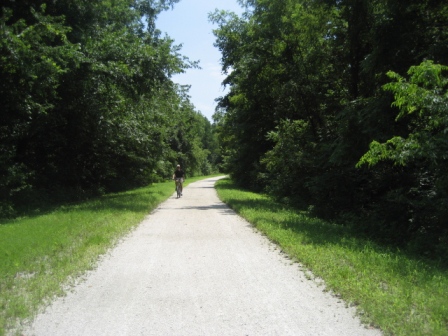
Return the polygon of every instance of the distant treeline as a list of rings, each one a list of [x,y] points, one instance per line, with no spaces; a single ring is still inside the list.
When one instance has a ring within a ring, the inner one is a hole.
[[[98,1],[76,0],[62,0],[54,1],[36,0],[2,1],[0,26],[0,216],[14,216],[18,208],[49,201],[75,198],[138,186],[170,177],[176,164],[181,163],[188,175],[209,174],[215,170],[219,159],[217,154],[218,144],[211,124],[189,101],[187,88],[175,85],[170,78],[174,74],[198,65],[181,55],[171,39],[155,29],[156,16],[179,0],[102,0]]]
[[[310,209],[317,215],[353,225],[372,238],[428,256],[446,256],[448,249],[448,68],[448,2],[432,0],[337,0],[241,0],[247,11],[241,16],[217,11],[209,17],[219,26],[215,31],[217,45],[222,53],[222,67],[228,74],[225,82],[231,90],[221,100],[215,115],[226,169],[240,185],[265,191],[293,205]]]

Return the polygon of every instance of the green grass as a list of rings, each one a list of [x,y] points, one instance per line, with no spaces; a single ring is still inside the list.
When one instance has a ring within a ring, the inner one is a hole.
[[[94,268],[99,258],[122,237],[143,220],[148,213],[174,193],[174,183],[170,181],[126,192],[107,195],[97,199],[73,205],[61,206],[49,213],[20,218],[0,224],[0,335],[4,335],[14,329],[21,322],[33,317],[36,312],[56,295],[61,295],[74,280],[89,270]],[[203,177],[187,179],[185,186],[189,183],[205,178]]]
[[[325,281],[326,290],[330,290],[351,305],[355,305],[363,322],[382,329],[385,334],[396,335],[448,335],[448,271],[430,263],[408,257],[405,253],[380,246],[351,232],[350,228],[338,225],[314,218],[307,213],[278,204],[266,196],[249,192],[236,188],[229,179],[225,179],[216,183],[219,197],[270,239],[279,245],[282,250],[303,266],[305,271],[311,271],[310,278],[319,277]]]

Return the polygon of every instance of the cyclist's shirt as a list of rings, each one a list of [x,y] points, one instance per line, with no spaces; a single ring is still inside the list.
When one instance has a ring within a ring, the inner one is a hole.
[[[174,173],[175,177],[178,178],[184,178],[184,174],[185,175],[183,170],[178,170],[176,169]]]

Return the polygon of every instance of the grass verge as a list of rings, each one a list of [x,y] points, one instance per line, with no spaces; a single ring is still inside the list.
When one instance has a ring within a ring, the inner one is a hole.
[[[363,322],[382,329],[386,335],[448,335],[448,271],[430,263],[414,259],[401,252],[382,247],[368,240],[358,237],[349,228],[311,217],[308,213],[285,207],[266,196],[239,189],[229,179],[219,180],[216,187],[220,198],[270,239],[279,245],[284,252],[312,272],[310,276],[322,278],[325,282],[326,290],[330,290],[350,304],[356,305],[359,314]]]
[[[66,287],[74,282],[75,278],[94,268],[99,256],[103,254],[144,219],[147,214],[174,193],[174,183],[170,181],[126,192],[111,194],[92,200],[74,205],[62,206],[46,214],[24,217],[0,224],[0,335],[4,335],[16,329],[20,322],[33,317],[40,307],[49,302],[56,295],[62,295]],[[187,179],[185,186],[204,177]]]

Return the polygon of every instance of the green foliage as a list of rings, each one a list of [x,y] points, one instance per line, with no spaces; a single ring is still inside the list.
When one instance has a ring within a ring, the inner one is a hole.
[[[285,200],[297,202],[303,204],[310,199],[305,186],[310,176],[310,171],[312,163],[312,158],[309,154],[314,152],[312,148],[316,145],[313,141],[313,137],[309,123],[302,120],[288,121],[290,120],[283,120],[275,131],[268,133],[268,137],[275,143],[273,149],[267,152],[261,161],[266,167],[269,173],[266,174],[267,187],[267,191]]]
[[[211,16],[212,21],[219,24],[220,28],[214,31],[217,38],[216,44],[223,54],[223,71],[233,70],[223,83],[230,85],[230,92],[226,98],[220,100],[220,108],[226,112],[220,117],[222,125],[220,142],[226,144],[226,164],[232,175],[239,183],[259,185],[256,181],[259,171],[265,169],[259,165],[259,160],[272,146],[272,140],[265,136],[274,129],[281,119],[302,119],[308,121],[314,134],[323,121],[319,106],[324,105],[327,98],[333,99],[327,92],[329,84],[322,75],[334,72],[324,36],[329,27],[329,13],[319,7],[310,9],[303,4],[292,1],[258,1],[253,4],[254,8],[245,14],[247,22],[231,14],[218,12]],[[234,138],[228,137],[228,133],[235,134]]]
[[[394,94],[395,100],[392,105],[400,108],[396,120],[412,115],[409,121],[410,131],[407,138],[399,137],[394,137],[383,144],[373,141],[370,146],[370,150],[360,159],[358,166],[365,164],[374,165],[383,160],[389,159],[395,163],[403,166],[412,161],[423,159],[434,165],[447,160],[448,148],[446,142],[446,135],[448,131],[448,112],[447,108],[448,100],[448,77],[443,76],[443,71],[448,71],[448,66],[437,65],[430,61],[425,61],[419,66],[413,66],[408,70],[409,82],[395,72],[389,72],[387,76],[396,81],[383,85],[384,89],[390,91]]]
[[[13,209],[9,199],[16,193],[29,188],[29,184],[36,174],[35,170],[30,170],[26,163],[22,160],[25,139],[33,136],[41,130],[41,124],[45,123],[56,103],[58,96],[57,91],[60,85],[61,78],[69,71],[69,67],[76,67],[81,57],[78,46],[70,43],[67,39],[67,34],[71,28],[64,26],[62,17],[52,17],[45,14],[45,5],[38,10],[30,8],[30,13],[34,23],[29,25],[22,19],[10,23],[13,18],[13,12],[6,7],[2,7],[3,11],[0,21],[1,36],[0,43],[0,74],[2,78],[0,89],[0,96],[2,107],[0,114],[0,154],[1,158],[0,169],[0,198],[8,208]]]
[[[243,1],[246,11],[241,18],[229,13],[216,12],[210,17],[219,27],[215,30],[216,45],[222,53],[223,70],[229,73],[224,83],[230,87],[229,93],[220,99],[219,107],[215,115],[225,169],[238,185],[266,191],[291,204],[312,208],[316,215],[353,222],[358,217],[357,228],[380,241],[401,246],[411,245],[418,253],[436,256],[443,252],[447,235],[446,218],[448,181],[446,155],[446,67],[438,64],[448,64],[448,36],[444,28],[448,23],[448,6],[443,2],[413,0],[405,4],[399,1],[344,0],[340,1],[277,1],[255,0]],[[401,76],[410,68],[410,80]],[[393,106],[391,92],[396,96]],[[400,112],[395,120],[397,107]]]
[[[209,132],[206,138],[202,131],[212,125],[194,109],[183,88],[178,87],[169,79],[172,75],[198,65],[179,54],[180,46],[175,46],[169,37],[161,37],[154,24],[157,15],[177,2],[176,0],[158,1],[113,1],[105,0],[92,2],[63,0],[44,5],[41,1],[12,2],[2,7],[0,46],[0,99],[2,104],[0,131],[0,189],[1,215],[13,215],[18,202],[26,203],[28,198],[35,193],[55,194],[56,190],[71,190],[78,195],[130,188],[169,177],[176,163],[183,160],[187,171],[193,175],[215,170],[212,155],[216,156],[217,148],[207,148],[205,142],[214,136]],[[172,140],[175,133],[182,133],[182,148],[173,148]]]
[[[401,203],[407,203],[412,211],[408,216],[416,233],[416,240],[410,244],[418,249],[435,250],[441,253],[445,253],[444,245],[448,234],[448,229],[445,219],[448,200],[447,190],[448,178],[446,171],[448,164],[448,145],[446,140],[448,128],[448,93],[447,88],[448,80],[444,73],[448,67],[435,64],[431,61],[426,61],[417,66],[411,67],[408,72],[409,81],[393,72],[389,72],[388,76],[394,81],[383,86],[385,90],[391,91],[396,99],[393,103],[399,110],[396,120],[405,119],[408,125],[408,133],[407,137],[395,136],[383,143],[372,141],[369,151],[362,156],[356,166],[368,165],[372,167],[383,161],[388,161],[395,165],[412,167],[415,172],[415,180],[407,185],[402,186]],[[433,246],[428,246],[428,241],[432,242]]]

